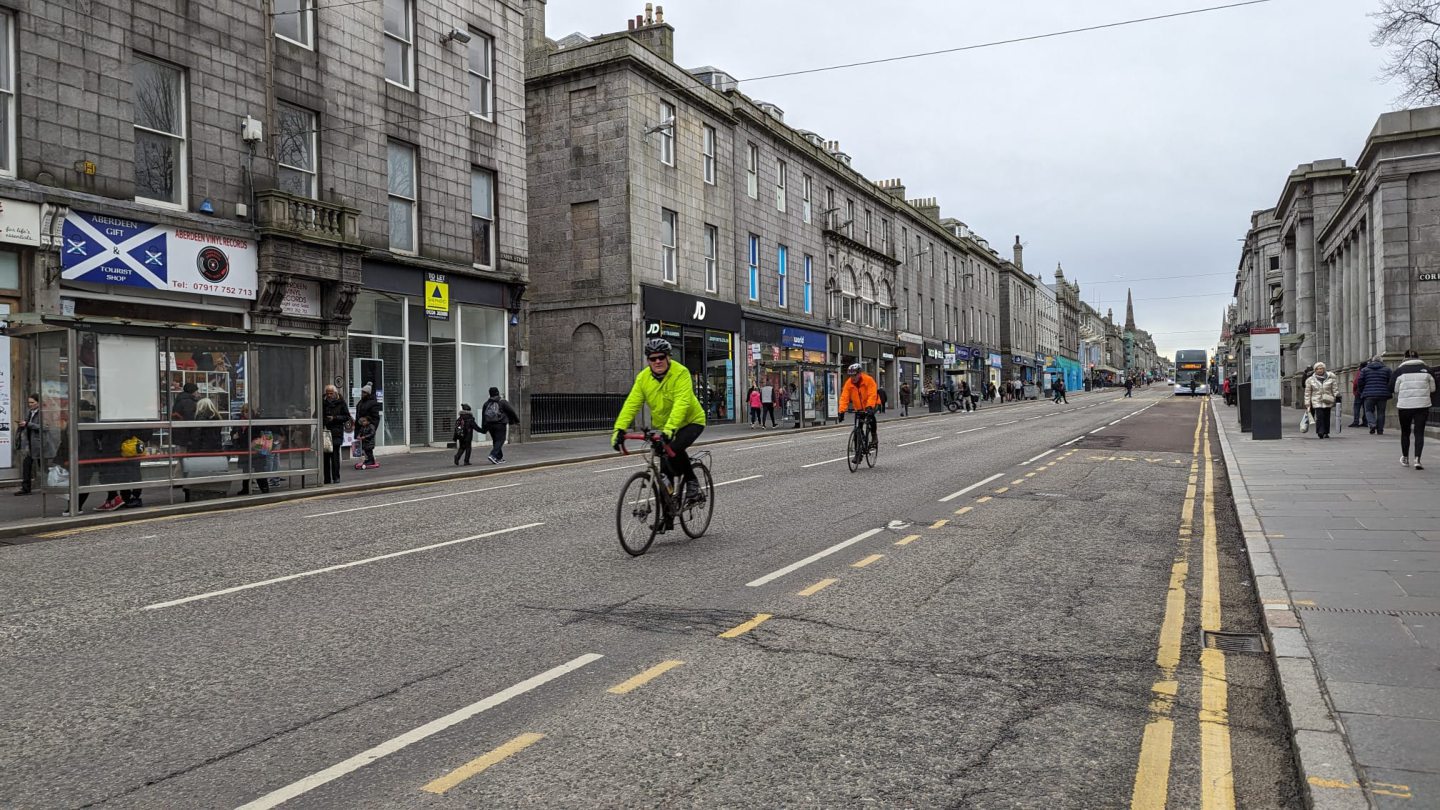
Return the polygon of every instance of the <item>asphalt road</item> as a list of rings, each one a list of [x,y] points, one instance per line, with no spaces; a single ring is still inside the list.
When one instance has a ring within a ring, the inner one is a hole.
[[[1232,796],[1239,807],[1301,807],[1292,758],[1267,656],[1201,652],[1200,626],[1252,633],[1261,627],[1218,449],[1199,423],[1202,403],[1151,390],[1129,400],[1110,394],[882,425],[878,466],[850,474],[842,459],[847,430],[765,435],[713,447],[717,516],[703,539],[664,534],[644,557],[629,558],[615,540],[614,508],[621,481],[641,462],[628,458],[110,526],[0,550],[0,805],[7,808],[412,807],[1125,807],[1159,798],[1182,808]]]

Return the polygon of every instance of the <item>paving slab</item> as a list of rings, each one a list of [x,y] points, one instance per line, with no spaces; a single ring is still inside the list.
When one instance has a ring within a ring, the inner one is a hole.
[[[1440,689],[1393,686],[1351,682],[1335,679],[1328,681],[1329,692],[1337,710],[1345,713],[1383,715],[1428,720],[1440,722]]]

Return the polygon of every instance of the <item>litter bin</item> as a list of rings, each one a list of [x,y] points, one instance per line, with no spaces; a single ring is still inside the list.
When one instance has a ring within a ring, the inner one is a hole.
[[[1252,433],[1251,400],[1251,383],[1247,382],[1238,385],[1238,414],[1241,431],[1245,433]]]
[[[938,390],[933,390],[928,395],[928,411],[931,413],[939,413],[943,411],[942,396],[942,392]]]

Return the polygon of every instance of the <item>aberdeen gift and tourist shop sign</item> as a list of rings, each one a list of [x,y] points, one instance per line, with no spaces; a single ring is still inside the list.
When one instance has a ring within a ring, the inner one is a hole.
[[[64,280],[127,286],[254,300],[258,284],[257,250],[254,241],[105,215],[70,211],[62,225],[61,276]]]

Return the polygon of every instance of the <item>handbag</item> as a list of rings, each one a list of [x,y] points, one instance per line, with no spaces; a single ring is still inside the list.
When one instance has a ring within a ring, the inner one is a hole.
[[[328,454],[333,452],[334,448],[332,435],[329,430],[322,430],[322,448],[324,453]]]
[[[1300,424],[1300,429],[1302,433],[1308,432],[1312,421],[1310,413],[1307,411],[1302,416]]]

